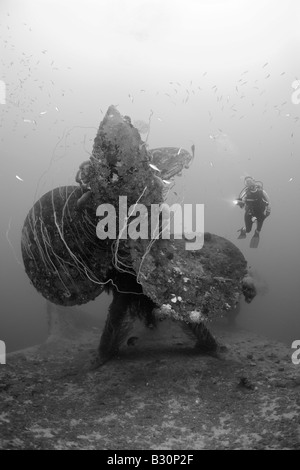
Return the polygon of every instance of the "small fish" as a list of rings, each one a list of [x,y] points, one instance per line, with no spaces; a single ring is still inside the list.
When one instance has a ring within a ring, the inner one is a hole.
[[[162,122],[162,119],[158,117],[157,119],[161,122]]]
[[[289,181],[290,182],[294,179],[292,178],[290,178]]]
[[[43,115],[47,113],[47,111],[44,111],[39,113],[41,115]]]
[[[163,179],[162,181],[166,184],[168,185],[173,183],[171,182],[173,181],[168,181]]]
[[[183,148],[179,148],[178,153],[177,151],[177,155],[179,155],[182,149]]]
[[[25,181],[17,175],[16,174],[16,178],[21,181]]]
[[[58,113],[59,110],[58,107],[55,107],[55,109]]]
[[[263,66],[264,69],[268,64],[268,62],[266,62]]]
[[[149,163],[149,165],[152,169],[156,171],[161,172],[161,171],[158,167],[154,165]]]
[[[196,145],[192,144],[191,149],[193,158],[194,158],[195,152],[195,146]]]
[[[30,123],[33,122],[29,119],[23,119],[23,122],[28,123]]]

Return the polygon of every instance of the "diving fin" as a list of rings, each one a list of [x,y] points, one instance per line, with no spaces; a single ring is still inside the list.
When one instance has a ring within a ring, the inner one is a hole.
[[[253,236],[250,241],[250,248],[257,248],[259,244],[260,237],[258,232],[256,230]]]
[[[238,239],[242,239],[246,238],[246,232],[245,228],[242,228],[237,231],[237,232],[241,232],[240,233],[238,237]]]

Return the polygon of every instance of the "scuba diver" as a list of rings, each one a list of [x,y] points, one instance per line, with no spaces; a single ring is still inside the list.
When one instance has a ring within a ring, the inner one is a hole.
[[[75,178],[75,180],[80,186],[82,190],[83,194],[77,201],[77,208],[81,210],[85,205],[92,195],[92,192],[89,183],[90,179],[91,165],[90,159],[81,163],[81,164]]]
[[[269,197],[263,188],[263,184],[259,181],[255,181],[250,175],[244,179],[245,186],[237,199],[237,205],[242,208],[245,208],[245,217],[244,215],[245,226],[239,230],[240,234],[238,238],[246,238],[246,234],[251,232],[254,220],[256,220],[257,225],[252,239],[250,245],[252,247],[258,247],[259,235],[265,218],[269,216],[271,212],[270,201]]]

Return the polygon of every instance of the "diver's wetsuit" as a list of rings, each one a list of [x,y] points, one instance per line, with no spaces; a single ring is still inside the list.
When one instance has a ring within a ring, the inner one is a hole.
[[[249,233],[251,232],[253,223],[253,217],[257,218],[257,226],[256,231],[260,232],[264,221],[266,217],[265,211],[269,204],[269,199],[267,193],[262,189],[258,188],[255,192],[251,191],[247,188],[244,193],[241,199],[245,204],[245,216],[244,216],[246,232]]]

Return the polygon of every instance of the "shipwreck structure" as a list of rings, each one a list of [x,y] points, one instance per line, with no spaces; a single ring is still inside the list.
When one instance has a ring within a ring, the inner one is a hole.
[[[215,351],[219,344],[209,330],[209,322],[235,309],[243,293],[248,303],[255,297],[255,287],[247,269],[247,262],[238,248],[228,240],[210,233],[201,234],[204,244],[202,250],[185,250],[185,239],[163,239],[160,225],[156,239],[124,238],[122,234],[136,218],[136,211],[130,213],[123,219],[115,218],[116,238],[100,239],[97,235],[97,208],[105,203],[117,207],[120,196],[125,197],[128,205],[138,210],[139,204],[149,208],[154,204],[162,204],[175,179],[184,169],[188,169],[194,157],[194,145],[190,151],[171,147],[149,150],[128,116],[122,116],[114,106],[110,106],[98,130],[90,158],[81,164],[75,179],[76,185],[55,188],[44,195],[35,203],[25,219],[21,244],[23,260],[26,272],[34,288],[50,302],[63,306],[80,305],[93,300],[104,291],[112,291],[113,298],[99,348],[99,363],[116,353],[131,323],[131,319],[137,316],[144,319],[147,327],[154,327],[159,319],[169,318],[178,322],[194,334],[197,339],[196,345],[199,350]]]

